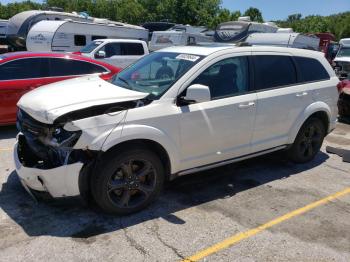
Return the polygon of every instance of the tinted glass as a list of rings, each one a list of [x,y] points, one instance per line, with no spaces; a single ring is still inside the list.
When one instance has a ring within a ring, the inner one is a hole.
[[[39,58],[29,58],[27,59],[20,59],[6,63],[0,66],[0,80],[25,79],[36,78],[44,77],[42,66],[43,61]]]
[[[106,55],[105,57],[108,58],[114,56],[121,55],[121,48],[120,43],[108,43],[98,50],[99,51],[104,51]]]
[[[121,43],[121,47],[122,55],[142,55],[144,54],[144,50],[142,44],[138,43]]]
[[[210,90],[212,99],[216,99],[235,95],[245,93],[250,91],[249,84],[248,61],[247,57],[236,57],[234,58],[225,59],[213,65],[208,68],[195,79],[191,84],[200,84],[208,86]]]
[[[68,59],[62,59],[57,58],[53,59],[50,59],[50,76],[59,76],[80,75],[106,72],[107,70],[100,66],[86,62]]]
[[[108,37],[104,36],[100,36],[94,35],[91,37],[92,41],[99,39],[105,39]]]
[[[300,79],[301,82],[309,82],[323,80],[329,79],[330,77],[328,73],[321,63],[317,60],[315,59],[303,57],[295,57],[295,60],[297,64],[301,74]]]
[[[184,74],[203,58],[200,56],[189,54],[183,54],[171,52],[154,52],[137,61],[136,63],[125,69],[116,75],[111,83],[121,87],[149,94],[148,99],[158,99]]]
[[[74,39],[75,46],[85,46],[86,44],[86,37],[83,35],[76,35],[75,34]]]
[[[296,82],[296,72],[295,67],[292,60],[289,56],[269,55],[261,55],[257,56],[253,56],[254,60],[254,69],[255,89],[259,90],[285,86],[295,84]]]

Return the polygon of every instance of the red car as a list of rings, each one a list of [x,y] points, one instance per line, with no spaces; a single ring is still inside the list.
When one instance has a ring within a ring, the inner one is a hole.
[[[346,122],[350,122],[350,75],[349,78],[341,81],[338,85],[339,97],[338,104],[338,108],[340,120]]]
[[[42,53],[20,52],[14,52],[0,55],[0,125],[6,125],[16,123],[16,113],[17,109],[16,105],[21,96],[27,92],[40,86],[63,80],[85,75],[100,73],[100,77],[107,80],[120,71],[121,69],[106,63],[97,61],[92,59],[77,55],[61,53]]]

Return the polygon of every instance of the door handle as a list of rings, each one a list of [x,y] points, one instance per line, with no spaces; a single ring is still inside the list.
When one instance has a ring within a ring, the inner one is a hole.
[[[300,92],[302,93],[298,93],[297,92],[296,97],[302,97],[308,95],[308,93],[306,92]]]
[[[253,102],[248,102],[250,103],[240,104],[237,106],[242,109],[243,109],[251,107],[255,105],[255,103]]]

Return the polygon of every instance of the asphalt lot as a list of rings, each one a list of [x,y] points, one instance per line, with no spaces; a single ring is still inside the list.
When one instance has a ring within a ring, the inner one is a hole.
[[[11,148],[15,141],[16,131],[14,127],[0,127],[0,261],[178,261],[193,255],[217,243],[223,248],[203,258],[202,261],[350,261],[350,163],[346,163],[337,155],[325,153],[325,145],[331,145],[350,150],[350,125],[338,124],[336,130],[327,137],[322,150],[313,162],[302,165],[296,165],[287,162],[277,153],[181,178],[167,185],[159,201],[145,211],[126,217],[109,216],[96,212],[95,209],[82,206],[41,203],[35,203],[21,186],[15,174]],[[296,214],[280,221],[280,217],[328,196],[345,190],[349,191],[338,198],[328,199],[304,213]],[[226,246],[224,240],[243,232],[253,232],[257,234],[244,234],[241,240]],[[279,222],[255,232],[257,227],[275,219]]]

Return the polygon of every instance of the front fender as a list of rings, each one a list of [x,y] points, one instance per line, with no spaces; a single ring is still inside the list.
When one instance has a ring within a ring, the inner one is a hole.
[[[312,104],[305,108],[305,110],[301,112],[295,122],[293,123],[292,128],[289,133],[288,144],[293,144],[296,137],[300,129],[307,119],[313,114],[319,112],[324,112],[327,114],[329,123],[331,122],[331,108],[325,103],[321,101],[319,101]]]
[[[173,174],[179,171],[180,163],[180,151],[176,142],[164,131],[154,127],[144,125],[132,124],[130,125],[122,125],[117,127],[108,137],[102,147],[102,151],[106,151],[115,146],[123,142],[142,139],[146,140],[150,140],[159,144],[165,149],[168,154],[171,165],[171,173]]]

